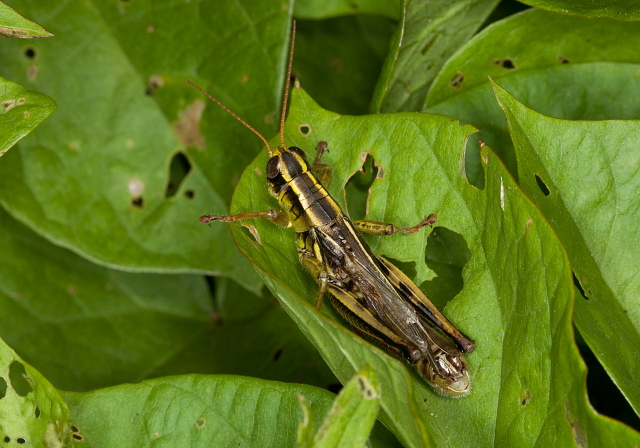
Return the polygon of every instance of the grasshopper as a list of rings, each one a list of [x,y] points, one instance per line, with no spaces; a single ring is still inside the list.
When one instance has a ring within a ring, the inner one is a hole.
[[[328,182],[331,172],[329,167],[321,163],[322,154],[329,148],[326,142],[318,143],[316,160],[310,165],[302,148],[285,145],[284,126],[295,39],[295,25],[294,21],[280,125],[280,145],[273,149],[262,135],[202,88],[188,81],[257,135],[264,142],[270,157],[266,167],[266,173],[269,192],[279,203],[282,210],[240,213],[233,215],[205,215],[200,217],[200,222],[207,224],[217,221],[229,223],[258,218],[265,218],[282,227],[294,227],[300,263],[319,283],[315,303],[317,310],[321,308],[323,297],[328,295],[333,306],[351,325],[354,332],[376,343],[388,352],[405,360],[416,367],[420,375],[437,391],[446,396],[456,397],[466,395],[470,388],[468,366],[463,354],[474,350],[474,342],[460,331],[438,310],[409,278],[383,257],[374,255],[359,231],[375,235],[412,234],[435,222],[436,216],[430,215],[417,225],[410,227],[397,227],[392,224],[373,221],[351,221],[321,183]]]

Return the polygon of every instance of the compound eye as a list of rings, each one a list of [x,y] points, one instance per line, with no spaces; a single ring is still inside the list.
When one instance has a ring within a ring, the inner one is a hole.
[[[293,146],[292,146],[288,148],[288,151],[299,156],[305,160],[306,160],[306,154],[301,148]]]
[[[266,168],[266,172],[267,178],[272,179],[276,177],[280,174],[280,157],[278,154],[277,156],[273,156],[268,162]]]

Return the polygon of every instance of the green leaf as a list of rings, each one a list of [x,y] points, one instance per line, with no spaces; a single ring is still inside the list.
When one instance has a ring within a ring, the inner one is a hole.
[[[547,115],[569,119],[640,118],[640,109],[636,101],[629,101],[639,87],[638,66],[640,56],[634,49],[640,45],[640,24],[593,20],[565,16],[538,10],[528,10],[492,24],[472,39],[449,60],[433,83],[426,100],[425,111],[456,117],[481,129],[479,137],[496,151],[512,173],[516,176],[516,161],[503,114],[496,102],[488,80],[489,76],[536,109]],[[467,173],[473,184],[481,173],[478,144],[473,138],[467,151]]]
[[[570,314],[573,295],[571,272],[565,255],[550,227],[489,150],[483,151],[486,185],[482,191],[470,185],[461,174],[465,141],[474,128],[461,126],[449,118],[423,114],[398,114],[357,117],[339,116],[322,110],[299,89],[295,89],[286,129],[288,141],[310,153],[318,140],[327,140],[330,149],[326,161],[334,168],[331,194],[344,204],[343,185],[363,163],[363,154],[370,154],[384,173],[374,182],[369,200],[369,218],[404,225],[414,224],[433,211],[438,213],[438,224],[463,236],[472,255],[464,270],[464,289],[445,309],[448,318],[477,341],[477,350],[468,356],[473,383],[471,395],[458,400],[438,396],[407,366],[349,332],[327,305],[320,314],[312,307],[318,286],[298,263],[293,231],[280,229],[262,220],[231,226],[239,247],[263,271],[262,278],[321,353],[337,376],[344,382],[366,364],[370,363],[381,381],[381,420],[405,446],[447,445],[452,446],[531,446],[532,442],[564,446],[583,439],[600,446],[640,441],[637,434],[620,424],[597,416],[587,401],[584,386],[585,371],[573,341]],[[264,152],[247,169],[234,193],[233,212],[263,210],[277,206],[264,189],[264,167],[268,158]],[[416,283],[430,275],[424,263],[426,232],[369,241],[376,252],[397,260],[416,262]]]
[[[35,369],[21,359],[4,341],[0,339],[0,433],[6,446],[39,447],[43,446],[55,448],[66,446],[71,442],[70,414],[67,406],[53,386]]]
[[[344,15],[359,14],[381,15],[393,19],[397,19],[399,15],[401,0],[326,0],[321,2],[312,0],[299,0],[295,2],[294,11],[294,17],[302,19],[325,19]]]
[[[227,229],[219,227],[209,231],[197,222],[200,214],[225,211],[236,179],[261,146],[258,139],[212,102],[183,81],[187,78],[200,83],[268,137],[275,132],[288,51],[290,8],[284,0],[229,2],[219,5],[203,1],[182,2],[165,5],[122,1],[117,6],[101,2],[94,4],[75,0],[56,10],[56,21],[50,25],[57,38],[31,41],[4,40],[0,49],[5,75],[32,89],[40,90],[57,99],[59,112],[19,145],[21,150],[7,154],[0,166],[0,204],[48,239],[100,264],[138,271],[215,273],[229,275],[254,292],[260,286],[256,275],[234,246]],[[46,2],[16,2],[24,13],[38,20],[51,17],[51,5]],[[172,163],[183,171],[187,175],[170,177]]]
[[[407,1],[403,2],[402,16],[382,73],[378,81],[374,98],[370,109],[375,112],[388,112],[420,110],[431,83],[446,61],[469,37],[473,35],[497,4],[497,0],[458,0],[443,2],[429,2]]]
[[[637,276],[640,239],[637,235],[637,223],[640,218],[640,163],[637,152],[640,141],[640,121],[604,121],[576,122],[546,117],[526,107],[498,85],[494,84],[496,96],[505,113],[518,158],[520,184],[546,216],[566,248],[578,281],[585,294],[577,299],[574,319],[580,333],[636,411],[640,411],[640,363],[636,350],[640,343],[640,281]]]
[[[0,2],[0,34],[6,37],[21,38],[52,37],[53,35],[36,23],[25,18],[12,8],[3,3]]]
[[[522,2],[534,7],[562,14],[602,19],[612,19],[626,21],[640,20],[640,3],[636,0],[600,0],[596,2],[589,0],[522,0]]]
[[[298,394],[304,394],[309,400],[312,411],[322,415],[328,411],[334,396],[331,392],[310,386],[288,384],[241,377],[224,376],[185,375],[155,379],[136,384],[128,384],[86,393],[65,392],[63,395],[69,406],[74,424],[78,429],[77,437],[82,437],[85,445],[92,448],[107,447],[139,447],[143,446],[166,447],[188,446],[193,447],[282,447],[293,446],[295,440],[299,413]]]
[[[347,447],[359,448],[364,446],[374,425],[379,408],[380,396],[379,385],[374,371],[370,365],[365,365],[346,385],[334,401],[331,408],[317,432],[312,446],[316,448]]]
[[[271,294],[267,290],[259,297],[251,294],[230,280],[223,279],[215,281],[215,303],[210,325],[194,338],[184,340],[185,348],[177,352],[151,373],[152,377],[167,375],[195,373],[245,375],[263,379],[303,383],[325,388],[335,386],[338,381],[316,350],[304,336]]]
[[[54,101],[46,95],[36,92],[30,92],[19,86],[0,77],[0,134],[3,138],[0,142],[0,157],[4,155],[14,144],[30,132],[46,118],[56,109],[56,105]]]

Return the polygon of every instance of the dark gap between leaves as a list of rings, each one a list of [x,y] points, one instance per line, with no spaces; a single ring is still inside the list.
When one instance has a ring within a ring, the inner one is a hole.
[[[589,400],[597,412],[620,421],[631,427],[637,431],[640,430],[640,419],[629,404],[622,393],[611,379],[586,343],[578,344],[581,355],[587,366],[587,389]]]

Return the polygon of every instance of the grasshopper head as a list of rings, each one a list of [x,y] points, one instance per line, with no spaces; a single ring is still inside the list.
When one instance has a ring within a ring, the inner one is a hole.
[[[450,353],[439,351],[433,358],[434,363],[427,358],[423,358],[418,361],[416,366],[419,372],[423,377],[435,390],[443,395],[451,397],[460,397],[466,395],[470,389],[470,381],[467,362],[462,354]]]
[[[279,146],[272,151],[272,155],[267,164],[266,169],[267,179],[270,185],[272,193],[277,195],[290,181],[308,171],[308,165],[306,160],[306,156],[303,150],[294,146],[291,147]]]

